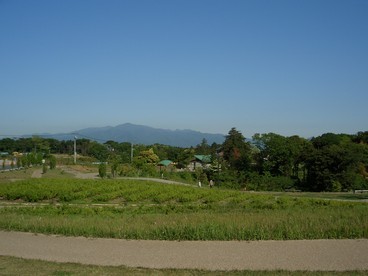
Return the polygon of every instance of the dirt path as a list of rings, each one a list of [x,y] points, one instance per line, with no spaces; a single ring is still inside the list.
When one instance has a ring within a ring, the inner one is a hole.
[[[57,167],[68,173],[74,175],[75,178],[84,179],[95,179],[99,178],[98,175],[98,173],[88,172],[83,172],[70,168],[72,167],[63,166],[59,166]]]
[[[42,178],[42,169],[36,169],[32,174],[32,176],[30,177],[35,178]]]
[[[8,232],[0,231],[0,255],[14,256],[31,259],[38,259],[51,261],[114,266],[123,265],[131,267],[160,268],[181,268],[215,270],[275,270],[279,269],[293,271],[297,270],[324,271],[368,270],[368,239],[352,240],[271,241],[257,241],[253,242],[237,241],[181,241],[144,241],[109,239],[91,239],[80,237],[66,237],[17,232]]]

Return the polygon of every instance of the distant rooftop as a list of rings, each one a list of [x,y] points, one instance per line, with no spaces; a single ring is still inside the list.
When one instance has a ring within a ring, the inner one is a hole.
[[[211,161],[211,155],[195,155],[194,157],[198,160],[202,162],[203,163],[210,163]]]

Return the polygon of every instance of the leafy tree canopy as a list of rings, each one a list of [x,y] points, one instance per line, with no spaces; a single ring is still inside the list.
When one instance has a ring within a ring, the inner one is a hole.
[[[250,157],[251,153],[250,148],[250,144],[247,142],[245,142],[245,138],[240,131],[233,127],[229,132],[224,142],[222,147],[223,153],[223,157],[228,163],[230,167],[238,171],[243,170],[249,168],[250,164]]]

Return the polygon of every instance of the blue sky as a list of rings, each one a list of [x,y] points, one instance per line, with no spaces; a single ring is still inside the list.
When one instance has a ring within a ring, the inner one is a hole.
[[[248,138],[257,133],[273,132],[287,136],[296,134],[305,137],[317,136],[327,132],[342,133],[354,133],[368,130],[368,0],[277,0],[166,0],[127,1],[97,0],[70,0],[56,1],[0,0],[0,84],[1,106],[0,135],[50,132],[54,133],[67,132],[89,127],[113,126],[127,122],[168,129],[191,129],[204,132],[225,134],[234,126]]]

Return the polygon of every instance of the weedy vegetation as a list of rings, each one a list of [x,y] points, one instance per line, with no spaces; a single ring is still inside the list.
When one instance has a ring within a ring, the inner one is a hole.
[[[216,189],[202,189],[191,186],[170,185],[144,181],[129,180],[30,179],[22,181],[0,185],[0,229],[75,236],[120,238],[131,239],[184,240],[270,240],[368,238],[368,204],[361,202],[353,202],[297,197],[289,195],[262,194]]]
[[[262,275],[278,275],[282,276],[286,275],[290,276],[291,275],[323,276],[350,275],[366,275],[366,271],[348,271],[344,272],[336,271],[325,271],[321,272],[317,271],[285,271],[281,270],[267,271],[252,271],[248,270],[238,271],[210,271],[195,269],[159,269],[137,268],[133,268],[122,266],[104,266],[88,265],[72,263],[59,263],[37,260],[29,260],[20,258],[4,256],[0,256],[0,275],[37,275],[39,276],[46,275],[112,275],[158,275],[156,276],[164,275],[182,276],[205,275],[249,275],[253,276]]]

